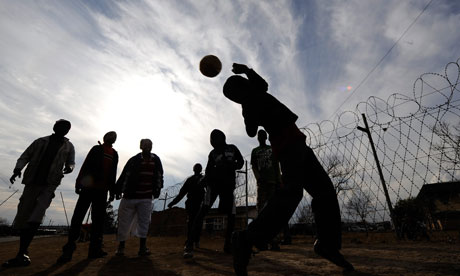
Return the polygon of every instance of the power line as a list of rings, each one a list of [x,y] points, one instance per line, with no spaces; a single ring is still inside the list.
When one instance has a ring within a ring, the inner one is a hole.
[[[428,3],[420,13],[406,29],[403,33],[398,39],[386,53],[379,61],[369,72],[365,77],[357,86],[353,91],[340,105],[330,117],[329,119],[331,119],[340,109],[345,103],[345,102],[349,100],[353,95],[361,86],[375,70],[383,61],[389,54],[392,50],[399,42],[416,22],[419,18],[421,16],[434,0],[430,0]]]

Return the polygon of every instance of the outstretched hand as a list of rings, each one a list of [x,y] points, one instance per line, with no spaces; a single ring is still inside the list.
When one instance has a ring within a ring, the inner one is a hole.
[[[13,174],[10,179],[10,183],[13,184],[14,184],[14,183],[16,179],[16,177],[22,178],[21,177],[21,170],[19,169],[14,169]]]
[[[66,166],[63,171],[63,174],[68,174],[72,172],[73,170],[73,168],[72,167],[68,167]]]
[[[232,72],[236,74],[240,74],[245,73],[250,69],[245,65],[243,64],[233,63],[233,67]]]

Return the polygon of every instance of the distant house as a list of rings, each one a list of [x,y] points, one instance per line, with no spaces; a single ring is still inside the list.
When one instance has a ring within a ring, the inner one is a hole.
[[[151,222],[149,232],[150,235],[158,235],[171,236],[186,235],[186,219],[187,217],[185,208],[174,207],[161,211],[153,211],[151,217]]]
[[[430,216],[431,218],[431,224],[429,228],[443,230],[460,230],[460,182],[446,182],[448,183],[424,184],[417,197],[417,198],[426,204],[431,210]]]
[[[182,235],[186,235],[187,227],[186,219],[187,217],[185,208],[176,207],[171,208],[163,211],[153,211],[151,218],[151,223],[149,231],[149,235],[163,235],[167,236]],[[220,231],[226,229],[227,223],[227,216],[219,212],[217,208],[212,208],[204,219],[203,228],[209,232]],[[236,207],[235,230],[243,229],[247,226],[246,219],[246,207]],[[256,206],[248,206],[248,219],[254,219],[257,215]]]
[[[226,229],[227,223],[227,216],[219,212],[218,208],[212,208],[208,213],[204,220],[203,229],[207,230],[208,232],[219,231]],[[246,228],[247,224],[247,219],[252,220],[257,217],[257,211],[256,206],[248,206],[247,213],[245,205],[244,206],[236,207],[235,230],[240,230]],[[248,213],[248,215],[245,214]]]

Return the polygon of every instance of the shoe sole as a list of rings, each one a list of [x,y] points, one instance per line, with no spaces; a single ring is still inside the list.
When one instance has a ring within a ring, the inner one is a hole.
[[[193,258],[193,254],[191,253],[184,253],[183,256],[184,259],[188,259]]]
[[[350,272],[355,270],[352,264],[347,261],[344,257],[344,256],[339,253],[338,252],[339,255],[335,257],[330,254],[329,255],[326,251],[315,244],[314,248],[314,252],[318,255],[336,265],[343,268],[345,273],[346,272]]]

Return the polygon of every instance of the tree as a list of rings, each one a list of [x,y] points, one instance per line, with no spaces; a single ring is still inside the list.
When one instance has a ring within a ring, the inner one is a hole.
[[[0,236],[6,236],[11,235],[11,228],[8,224],[8,220],[4,218],[0,217]]]
[[[311,203],[307,203],[309,204],[305,204],[300,210],[300,213],[298,217],[298,222],[300,223],[313,224],[314,222],[314,216],[312,210]]]
[[[369,231],[366,219],[366,218],[373,209],[372,206],[372,200],[370,195],[369,192],[365,192],[360,189],[355,193],[353,195],[346,205],[349,213],[354,216],[359,218],[364,225],[366,229],[367,235]]]
[[[108,234],[111,234],[116,232],[117,224],[117,217],[116,213],[113,209],[113,207],[111,203],[109,204],[108,205],[106,211],[106,215],[104,223],[104,232]]]
[[[446,166],[446,170],[454,169],[459,165],[460,161],[460,123],[459,121],[455,127],[446,122],[440,121],[439,124],[433,127],[433,131],[440,139],[439,143],[434,144],[433,148],[441,153],[440,158]]]
[[[427,215],[429,214],[432,207],[431,205],[416,198],[410,197],[403,200],[402,199],[397,202],[394,207],[394,212],[395,222],[397,225],[398,233],[398,237],[402,238],[406,237],[410,240],[415,240],[420,237],[429,239],[429,238],[426,232],[426,228],[425,223],[428,219]]]
[[[301,207],[299,211],[298,218],[297,222],[301,225],[302,225],[301,233],[304,234],[311,233],[313,236],[315,233],[315,229],[314,222],[315,224],[314,216],[311,205],[311,201]]]
[[[336,195],[339,195],[340,192],[345,191],[352,190],[353,186],[349,183],[351,178],[355,172],[354,166],[348,166],[344,165],[344,161],[336,155],[331,155],[326,157],[326,159],[324,163],[324,167],[326,171],[330,177],[333,183],[334,187],[336,191]]]

